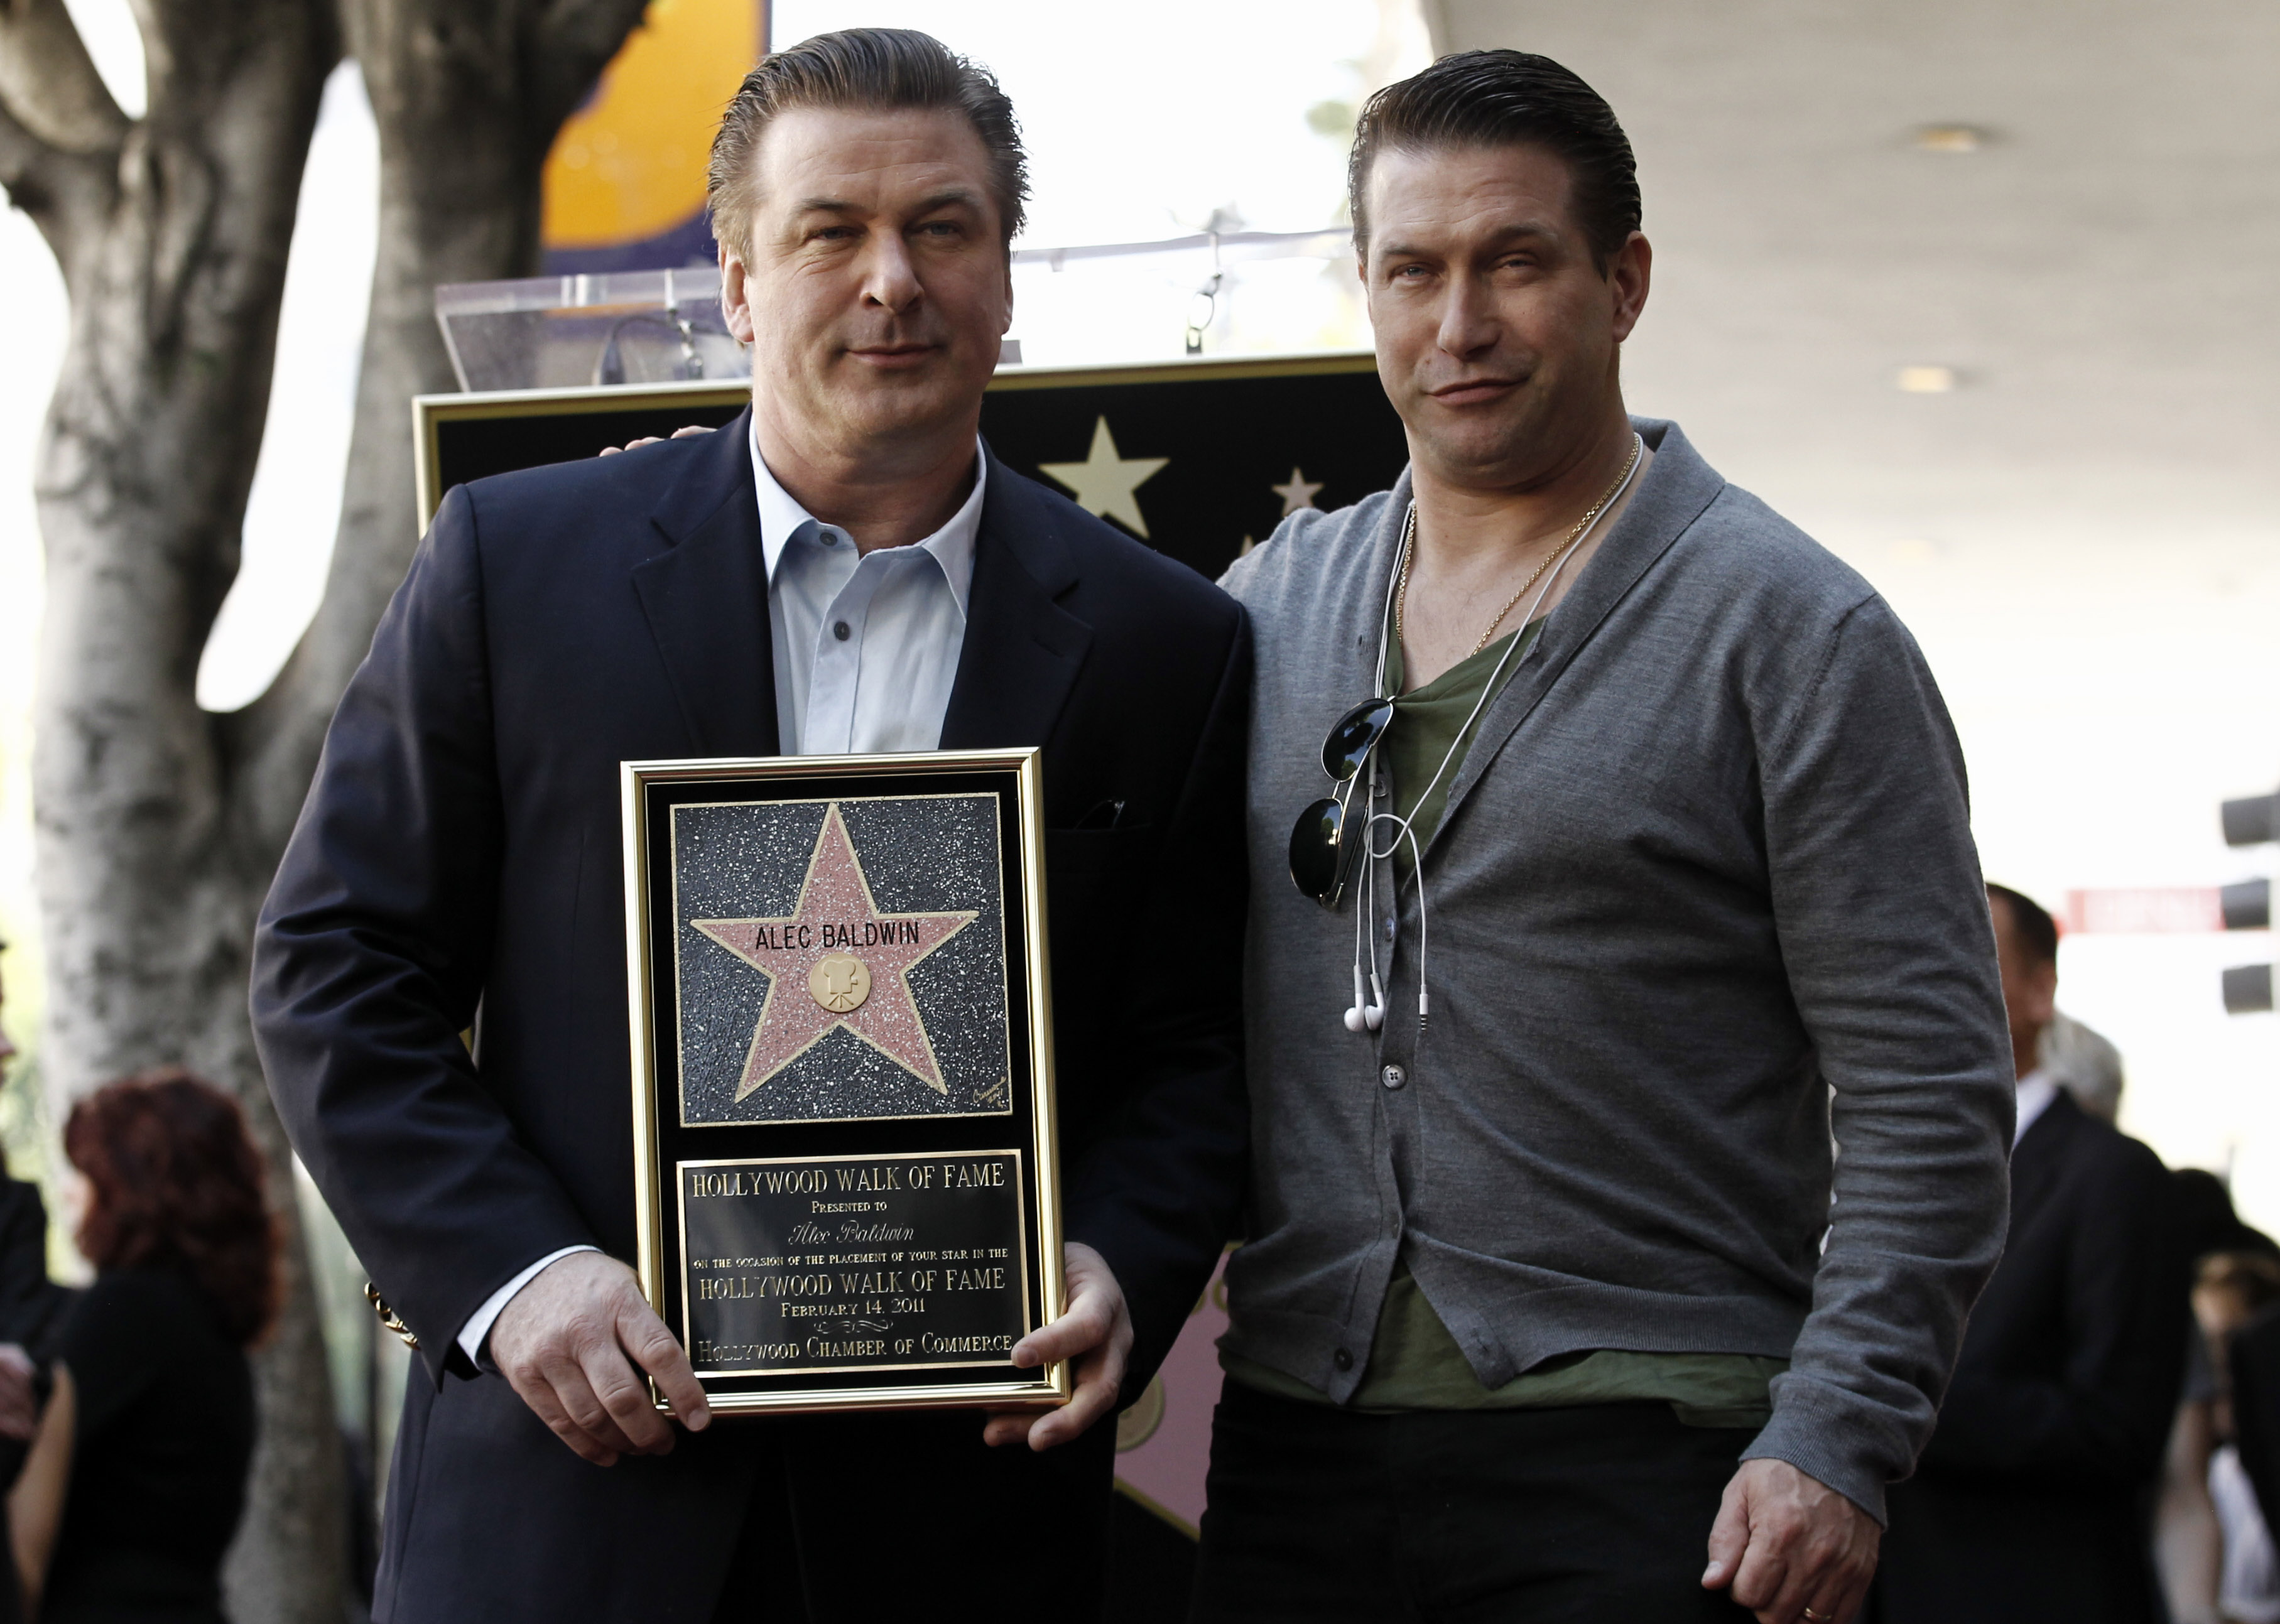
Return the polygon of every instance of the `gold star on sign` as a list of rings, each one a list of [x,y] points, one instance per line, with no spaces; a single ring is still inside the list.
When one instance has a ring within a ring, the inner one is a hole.
[[[1269,487],[1283,499],[1282,516],[1287,518],[1299,510],[1315,508],[1314,496],[1322,487],[1323,481],[1308,482],[1305,481],[1301,470],[1294,466],[1288,483]]]
[[[1150,535],[1136,499],[1136,488],[1167,466],[1168,458],[1121,458],[1104,416],[1098,418],[1086,462],[1044,464],[1040,471],[1071,491],[1079,505],[1097,516],[1112,518],[1124,524],[1143,540]]]

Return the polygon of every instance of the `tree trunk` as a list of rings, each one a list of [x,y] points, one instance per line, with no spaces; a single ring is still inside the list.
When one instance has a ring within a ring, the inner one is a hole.
[[[325,598],[312,628],[271,694],[257,706],[296,707],[275,770],[289,823],[304,793],[332,708],[366,650],[381,611],[402,578],[419,536],[409,406],[413,396],[458,388],[434,311],[437,284],[535,275],[540,267],[541,171],[556,134],[643,14],[644,0],[341,0],[348,44],[362,71],[378,128],[381,155],[380,227],[346,484]]]
[[[248,942],[270,861],[235,790],[228,725],[196,706],[194,673],[237,563],[241,521],[265,421],[280,303],[304,160],[338,36],[327,12],[304,0],[148,1],[138,9],[151,70],[148,116],[126,120],[96,77],[58,0],[7,0],[0,19],[0,148],[12,198],[37,221],[60,261],[72,312],[67,351],[38,453],[36,490],[49,584],[35,715],[34,792],[49,1002],[43,1072],[59,1104],[120,1074],[177,1060],[236,1093],[268,1165],[273,1204],[286,1225],[284,1312],[257,1361],[261,1432],[247,1520],[228,1571],[234,1610],[247,1619],[337,1621],[343,1570],[341,1452],[285,1144],[252,1051],[243,1010]]]
[[[343,1467],[306,1251],[296,1220],[291,1158],[257,1063],[244,1008],[251,925],[307,786],[330,714],[415,542],[408,405],[412,394],[453,385],[431,308],[434,283],[520,274],[535,267],[540,167],[554,134],[642,13],[643,0],[136,0],[151,84],[149,114],[130,121],[104,90],[60,0],[0,0],[0,183],[41,228],[65,272],[72,333],[38,458],[37,492],[49,583],[35,717],[35,811],[49,997],[42,1070],[59,1104],[123,1073],[178,1060],[236,1093],[266,1158],[285,1236],[285,1311],[257,1361],[261,1430],[246,1519],[227,1573],[230,1612],[245,1624],[338,1624],[345,1596]],[[325,604],[270,691],[232,716],[203,713],[194,701],[196,664],[238,565],[242,519],[266,419],[281,290],[301,175],[323,83],[347,35],[363,68],[382,138],[381,225],[348,481]]]

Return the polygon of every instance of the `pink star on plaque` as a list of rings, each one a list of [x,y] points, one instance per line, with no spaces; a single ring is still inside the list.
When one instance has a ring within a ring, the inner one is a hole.
[[[879,912],[836,803],[832,802],[813,850],[793,915],[776,918],[691,920],[692,927],[769,977],[769,986],[734,1098],[741,1102],[837,1028],[844,1028],[943,1095],[949,1093],[907,981],[907,971],[979,916],[975,911],[885,915]]]

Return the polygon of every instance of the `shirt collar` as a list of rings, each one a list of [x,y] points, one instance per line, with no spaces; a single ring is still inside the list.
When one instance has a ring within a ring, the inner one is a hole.
[[[986,485],[988,458],[977,435],[974,480],[967,498],[939,530],[915,545],[937,561],[962,616],[967,612],[975,546]],[[747,437],[760,520],[765,566],[772,586],[786,547],[805,526],[822,527],[823,522],[810,513],[779,482],[766,466],[758,446],[756,422]]]
[[[2032,1125],[2055,1099],[2059,1086],[2054,1078],[2043,1069],[2037,1067],[2016,1081],[2016,1118],[2014,1138],[2014,1149]]]

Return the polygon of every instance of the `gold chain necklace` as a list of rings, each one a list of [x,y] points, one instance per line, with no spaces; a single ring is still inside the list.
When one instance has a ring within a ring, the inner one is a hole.
[[[1559,546],[1552,550],[1498,611],[1466,658],[1478,654],[1487,647],[1498,628],[1530,589],[1587,533],[1630,478],[1643,450],[1643,442],[1635,433],[1633,450],[1623,470],[1570,530]],[[1402,564],[1397,587],[1395,624],[1397,636],[1406,635],[1406,602],[1415,529],[1415,509],[1413,502],[1406,519],[1402,547]]]

